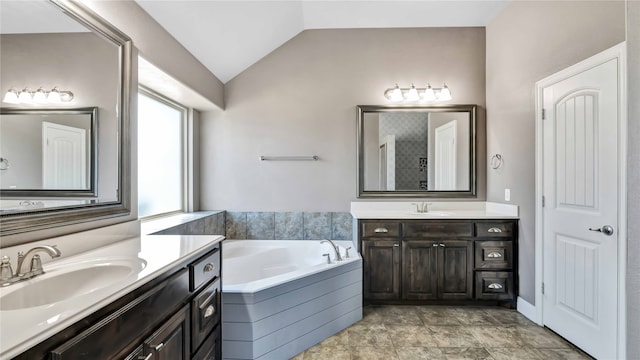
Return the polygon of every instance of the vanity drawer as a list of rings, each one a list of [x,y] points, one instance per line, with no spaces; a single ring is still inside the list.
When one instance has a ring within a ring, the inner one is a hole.
[[[365,237],[400,237],[400,222],[361,222],[362,236]]]
[[[489,241],[477,240],[475,243],[475,267],[478,269],[511,269],[513,265],[513,245],[512,241]]]
[[[476,299],[489,300],[512,300],[515,298],[513,272],[501,272],[479,271],[476,274]]]
[[[408,238],[436,238],[459,237],[469,237],[473,236],[473,223],[469,222],[459,221],[419,221],[415,222],[404,222],[404,236]]]
[[[475,226],[476,228],[476,237],[513,237],[515,229],[513,222],[495,222],[476,222]]]
[[[220,279],[212,283],[203,290],[192,300],[191,307],[191,348],[194,353],[203,341],[219,323],[221,306]]]
[[[199,288],[206,283],[220,276],[220,265],[221,263],[219,247],[213,251],[190,265],[189,264],[190,280],[190,291],[193,291]]]

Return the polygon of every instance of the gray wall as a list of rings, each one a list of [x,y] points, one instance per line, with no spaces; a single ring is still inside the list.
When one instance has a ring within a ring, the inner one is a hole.
[[[627,329],[628,359],[640,359],[640,300],[640,256],[640,223],[637,219],[640,219],[640,100],[640,49],[640,1],[627,1],[627,33],[628,69],[628,150],[629,154],[628,161],[628,189],[627,196],[628,212],[627,216],[628,224],[628,242],[627,257],[628,261],[627,276],[627,313],[628,325]]]
[[[126,34],[132,39],[141,56],[160,69],[218,106],[224,109],[223,92],[223,84],[161,26],[137,4],[132,0],[123,0],[119,1],[85,1],[84,3]]]
[[[513,1],[487,27],[486,69],[487,83],[487,155],[501,153],[505,163],[500,171],[489,170],[487,174],[487,198],[491,201],[503,202],[505,188],[511,188],[511,202],[520,206],[520,235],[519,262],[520,296],[531,304],[535,303],[534,284],[535,266],[534,250],[535,176],[535,136],[534,87],[535,82],[625,40],[624,2],[616,1]]]
[[[225,85],[226,112],[204,112],[201,131],[202,143],[202,209],[240,209],[244,211],[348,211],[352,200],[356,198],[356,104],[388,104],[382,93],[397,82],[407,87],[410,83],[440,85],[444,82],[452,89],[453,103],[478,104],[481,109],[479,119],[481,129],[484,122],[483,111],[485,99],[485,30],[481,28],[423,28],[407,29],[306,30],[252,66]],[[318,155],[322,160],[315,162],[259,162],[259,155]],[[484,156],[481,156],[479,198],[484,199]],[[479,148],[484,150],[484,138]]]

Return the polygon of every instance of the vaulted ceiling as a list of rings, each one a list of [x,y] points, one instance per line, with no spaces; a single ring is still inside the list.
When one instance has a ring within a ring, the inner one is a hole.
[[[216,76],[225,83],[301,32],[307,29],[440,27],[486,26],[504,7],[509,0],[487,1],[428,0],[398,1],[329,0],[319,1],[300,0],[278,1],[237,1],[195,0],[181,1],[137,0],[135,1]]]

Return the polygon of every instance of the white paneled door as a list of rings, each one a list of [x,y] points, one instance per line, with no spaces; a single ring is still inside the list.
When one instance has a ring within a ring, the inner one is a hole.
[[[618,75],[620,65],[618,58],[602,62],[547,86],[542,89],[543,119],[543,228],[543,324],[598,359],[615,359],[618,334],[618,235],[620,190],[618,178],[621,164],[619,149],[620,100]]]
[[[457,156],[456,152],[457,124],[457,120],[453,120],[435,129],[435,185],[434,189],[439,190],[456,190],[456,172]]]
[[[63,189],[87,189],[86,138],[86,130],[81,128],[77,128],[54,123],[43,122],[42,126],[43,154],[43,188],[60,190]]]

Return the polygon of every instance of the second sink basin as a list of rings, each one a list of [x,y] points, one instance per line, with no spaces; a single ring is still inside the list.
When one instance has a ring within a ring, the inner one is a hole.
[[[49,268],[45,265],[46,273],[28,280],[14,284],[4,288],[0,292],[0,310],[5,311],[29,308],[57,303],[72,298],[87,294],[109,286],[128,277],[138,273],[147,265],[144,260],[136,258],[122,259],[84,262]]]

